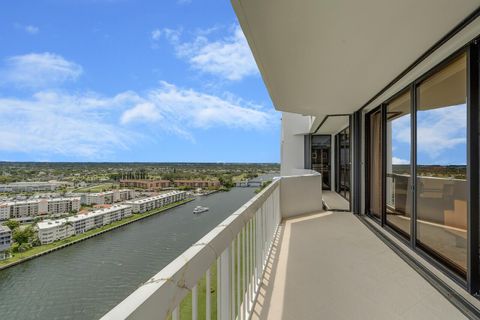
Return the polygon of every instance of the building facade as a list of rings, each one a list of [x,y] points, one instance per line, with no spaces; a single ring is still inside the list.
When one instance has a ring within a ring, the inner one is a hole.
[[[97,193],[87,193],[81,195],[81,204],[91,205],[100,204],[98,205],[108,204],[112,204],[118,202],[134,199],[136,195],[135,190],[125,189],[120,190],[115,190]]]
[[[199,188],[220,187],[221,185],[219,181],[217,180],[174,180],[174,183],[176,187],[182,187]]]
[[[81,234],[89,230],[110,224],[112,222],[121,220],[132,215],[132,207],[128,205],[113,205],[112,207],[98,210],[62,219],[50,220],[45,220],[37,224],[38,236],[41,243],[46,244],[69,237],[74,235]]]
[[[33,192],[50,191],[54,191],[58,188],[68,183],[60,182],[14,182],[16,183],[4,184],[0,184],[0,192]]]
[[[7,252],[8,249],[10,249],[12,242],[12,233],[10,229],[6,226],[0,225],[0,260],[3,260],[9,257],[9,255]]]
[[[13,201],[0,203],[0,220],[17,219],[27,217],[32,217],[40,215],[53,214],[58,214],[74,212],[78,212],[80,209],[80,197],[75,197],[73,198],[63,198],[41,199],[36,199],[20,201]]]
[[[162,207],[175,202],[181,201],[186,199],[186,192],[182,191],[173,191],[167,193],[155,196],[137,200],[126,202],[126,204],[132,206],[133,213],[142,213],[158,208]]]
[[[140,188],[148,190],[158,190],[172,187],[173,185],[170,180],[156,180],[134,179],[126,179],[124,180],[120,180],[120,186],[122,187],[135,188]]]

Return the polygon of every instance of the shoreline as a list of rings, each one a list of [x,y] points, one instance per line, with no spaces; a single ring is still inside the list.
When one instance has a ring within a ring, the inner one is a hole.
[[[111,223],[121,222],[110,227],[107,226],[103,226],[107,229],[97,228],[98,229],[102,229],[87,235],[88,231],[95,231],[96,229],[89,230],[83,234],[73,236],[65,239],[59,240],[55,243],[44,245],[45,246],[53,246],[50,248],[45,248],[45,250],[39,252],[2,265],[1,265],[3,261],[0,261],[0,271],[17,265],[22,263],[39,257],[64,248],[83,241],[130,224],[147,218],[169,210],[170,209],[177,207],[190,202],[197,198],[190,198],[172,204],[167,206],[152,210],[150,213],[134,214],[138,217],[132,216],[136,219],[127,220],[122,222],[121,224],[122,220]],[[78,239],[72,240],[68,240],[75,237],[78,236]],[[35,246],[34,248],[29,250],[34,250]],[[28,251],[24,252],[28,254]],[[21,252],[16,254],[22,254]],[[38,246],[38,248],[42,246]]]

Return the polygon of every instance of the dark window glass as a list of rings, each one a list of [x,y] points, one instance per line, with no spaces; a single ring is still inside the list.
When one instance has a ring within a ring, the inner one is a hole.
[[[331,153],[331,135],[312,135],[312,151],[311,155],[312,159],[312,169],[322,174],[322,178],[323,184],[322,189],[330,189],[331,187],[330,179],[331,175],[330,155]]]
[[[382,149],[381,147],[382,143],[381,123],[382,118],[380,109],[369,116],[369,151],[368,160],[369,184],[370,188],[369,193],[369,213],[379,218],[381,217],[382,207]]]

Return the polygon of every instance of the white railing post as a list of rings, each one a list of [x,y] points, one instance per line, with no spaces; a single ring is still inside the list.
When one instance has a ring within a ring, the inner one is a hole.
[[[173,311],[172,314],[172,320],[180,320],[179,309],[178,305]]]
[[[243,302],[242,307],[243,305],[242,315],[242,319],[246,319],[247,308],[246,293],[247,292],[246,287],[247,289],[246,280],[247,275],[246,272],[246,259],[247,255],[246,254],[246,227],[243,227],[242,232],[242,247],[243,253],[242,266],[243,264],[242,271],[242,294]]]
[[[231,280],[230,284],[231,288],[230,301],[231,315],[231,319],[235,319],[235,249],[234,240],[232,240],[232,242],[230,246],[230,254],[231,258],[230,269],[231,275],[230,280]]]
[[[237,236],[237,261],[236,265],[237,269],[237,288],[236,292],[237,304],[237,315],[238,319],[240,319],[241,307],[240,297],[241,291],[240,281],[241,261],[241,240],[240,242],[241,236],[241,231]]]
[[[228,246],[221,255],[220,258],[220,268],[221,272],[220,279],[220,288],[221,286],[220,294],[221,292],[220,301],[220,305],[216,308],[220,307],[220,320],[228,320],[230,317],[230,249]]]
[[[221,288],[221,257],[218,257],[217,260],[217,289],[216,287],[217,293],[217,319],[221,319],[220,308],[221,310],[221,297],[222,293]]]
[[[198,285],[195,285],[192,289],[192,320],[197,320],[198,318]]]
[[[211,275],[210,268],[209,268],[206,273],[206,290],[206,320],[211,320],[211,281],[210,279]]]

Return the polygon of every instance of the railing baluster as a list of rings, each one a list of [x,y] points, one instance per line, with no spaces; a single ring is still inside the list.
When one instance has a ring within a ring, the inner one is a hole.
[[[245,294],[246,296],[246,228],[245,226],[242,230],[242,249],[243,253],[242,266],[243,264],[242,271],[242,298],[243,302],[242,307],[243,305],[242,315],[242,319],[246,319],[246,310],[247,310]]]
[[[230,247],[227,247],[221,255],[220,263],[221,267],[221,287],[220,308],[220,320],[228,320],[230,317]]]
[[[235,249],[234,240],[232,240],[232,242],[230,246],[231,258],[230,268],[231,274],[231,278],[230,276],[231,282],[231,292],[230,299],[231,315],[231,319],[235,319]]]
[[[211,275],[210,268],[209,268],[206,273],[206,316],[206,320],[210,320],[211,318],[211,282],[210,277]]]
[[[192,289],[192,320],[197,320],[198,316],[198,285],[195,285]]]
[[[246,258],[246,286],[247,290],[246,295],[246,312],[247,316],[249,311],[250,305],[250,281],[249,277],[250,263],[250,258],[249,237],[249,225],[250,221],[248,221],[246,225],[246,249],[247,253]]]
[[[237,318],[240,319],[240,292],[240,277],[241,261],[240,257],[241,249],[240,244],[241,246],[240,237],[241,239],[241,235],[240,232],[237,236],[237,241],[236,239],[237,245],[237,261],[236,265],[237,271],[237,285],[236,291],[237,309]]]
[[[221,305],[221,259],[219,256],[217,259],[217,282],[216,286],[217,302],[217,319],[221,319],[221,315],[220,311]]]
[[[179,306],[178,306],[173,310],[172,315],[172,320],[180,320]]]

